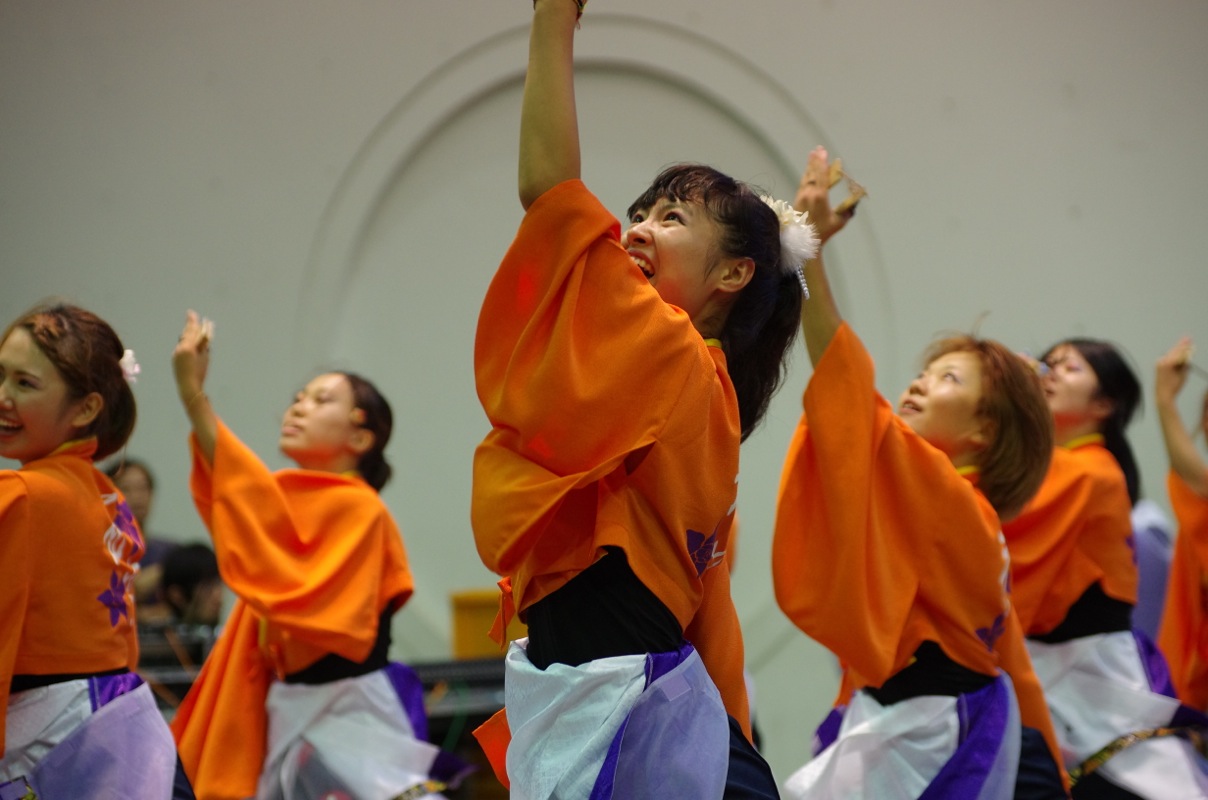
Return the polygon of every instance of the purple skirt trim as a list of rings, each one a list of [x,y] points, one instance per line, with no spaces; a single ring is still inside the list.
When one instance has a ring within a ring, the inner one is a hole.
[[[428,724],[424,700],[422,683],[413,669],[406,665],[398,662],[390,662],[385,669],[385,673],[411,725],[415,738],[422,741],[428,741]],[[443,750],[438,750],[429,771],[429,776],[450,786],[457,786],[471,773],[478,768]]]
[[[1148,679],[1151,691],[1164,696],[1178,699],[1170,677],[1168,664],[1165,658],[1152,641],[1143,631],[1134,628],[1132,632],[1137,643],[1138,654]],[[1208,727],[1208,716],[1202,712],[1180,703],[1179,707],[1174,714],[1170,724],[1175,727],[1192,726],[1201,726]]]
[[[133,671],[119,674],[93,677],[88,679],[88,684],[92,710],[94,712],[111,702],[115,699],[136,689],[145,682]]]
[[[590,800],[639,797],[685,798],[720,797],[728,770],[729,724],[720,696],[691,645],[685,643],[678,650],[647,655],[644,692],[613,738],[590,796]]]
[[[815,757],[837,740],[846,706],[841,706],[832,709],[824,720],[816,729],[813,742],[812,755]]]
[[[960,723],[960,740],[953,755],[932,781],[918,800],[940,800],[944,798],[977,798],[989,780],[997,780],[998,759],[1004,736],[1010,723],[1010,706],[1015,700],[1005,681],[999,679],[977,691],[959,696],[956,708]],[[846,707],[833,708],[816,730],[814,738],[814,756],[818,755],[837,740]]]
[[[407,665],[397,662],[391,662],[385,667],[385,672],[410,722],[414,737],[425,742],[428,738],[428,722],[424,705],[422,684],[416,673]]]
[[[1010,721],[1011,704],[1016,701],[1005,680],[999,679],[977,691],[962,695],[956,700],[961,729],[960,741],[955,752],[921,795],[918,800],[941,800],[945,798],[975,798],[981,794],[988,781],[996,780],[995,767]],[[1010,767],[1013,776],[1018,763],[1017,755]]]

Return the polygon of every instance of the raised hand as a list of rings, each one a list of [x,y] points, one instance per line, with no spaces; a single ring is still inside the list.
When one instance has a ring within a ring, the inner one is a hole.
[[[831,188],[844,177],[840,161],[829,162],[826,149],[818,145],[810,153],[794,201],[794,207],[797,211],[807,213],[810,222],[815,228],[823,243],[844,227],[854,214],[856,205],[865,193],[863,188],[849,180],[851,195],[836,207],[831,206],[829,194]]]
[[[1190,366],[1190,357],[1192,350],[1192,343],[1189,337],[1184,336],[1165,354],[1159,358],[1156,364],[1155,389],[1155,396],[1158,401],[1170,402],[1180,393],[1185,383]]]
[[[213,321],[200,317],[194,310],[189,310],[184,327],[173,352],[173,368],[180,400],[188,406],[203,391],[210,358],[209,346],[213,335]]]
[[[1195,447],[1193,434],[1186,426],[1180,416],[1176,400],[1185,383],[1188,372],[1196,368],[1190,363],[1191,343],[1190,337],[1184,337],[1157,361],[1155,381],[1155,403],[1171,470],[1178,475],[1191,490],[1204,497],[1208,497],[1208,465]],[[1204,427],[1204,413],[1201,412],[1200,427]]]

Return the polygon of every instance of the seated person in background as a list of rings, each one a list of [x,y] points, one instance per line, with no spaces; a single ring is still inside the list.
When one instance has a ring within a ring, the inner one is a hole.
[[[157,596],[163,561],[175,545],[172,541],[153,536],[148,527],[147,521],[152,507],[155,484],[154,476],[144,461],[128,458],[120,458],[105,467],[103,471],[113,482],[125,498],[143,536],[146,552],[139,565],[139,570],[134,579],[135,600],[139,607],[140,622],[153,622],[162,620],[169,613],[160,604]]]
[[[223,588],[214,551],[201,542],[175,546],[163,561],[159,592],[160,601],[170,610],[173,622],[177,624],[216,627],[219,623],[222,604]]]
[[[224,586],[220,578],[215,552],[207,545],[200,542],[173,546],[162,563],[161,579],[156,588],[156,617],[150,622],[139,619],[140,677],[149,684],[158,697],[160,710],[172,716],[196,678],[201,666],[214,644],[221,615]]]

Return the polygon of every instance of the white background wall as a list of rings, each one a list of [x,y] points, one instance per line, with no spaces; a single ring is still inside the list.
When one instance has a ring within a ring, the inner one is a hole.
[[[395,482],[384,492],[404,531],[417,575],[417,595],[396,623],[396,654],[415,660],[448,656],[448,592],[493,582],[475,555],[468,523],[470,458],[486,424],[472,391],[471,350],[478,303],[520,217],[513,184],[528,0],[280,0],[181,2],[0,0],[0,321],[51,295],[65,296],[109,318],[142,361],[139,426],[127,453],[150,460],[162,485],[151,528],[179,540],[205,536],[187,497],[186,422],[174,395],[168,358],[186,308],[197,308],[218,322],[210,392],[223,419],[274,466],[277,421],[291,393],[317,370],[342,366],[363,372],[381,385],[396,407]],[[789,198],[809,147],[825,143],[872,192],[853,224],[831,247],[841,305],[877,358],[881,390],[895,397],[917,367],[915,356],[936,332],[974,327],[1033,353],[1073,333],[1112,338],[1124,345],[1148,388],[1154,360],[1183,332],[1207,342],[1208,158],[1208,5],[1196,0],[1065,2],[761,0],[757,2],[593,0],[579,36],[585,179],[619,214],[657,168],[675,160],[703,160]],[[769,759],[782,779],[799,763],[836,686],[829,657],[784,621],[773,601],[767,564],[776,480],[809,366],[800,352],[766,426],[745,445],[740,506],[744,536],[736,589]],[[1151,409],[1132,428],[1149,494],[1164,503],[1163,458]]]

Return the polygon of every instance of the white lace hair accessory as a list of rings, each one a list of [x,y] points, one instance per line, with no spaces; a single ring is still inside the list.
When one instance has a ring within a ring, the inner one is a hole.
[[[781,265],[787,274],[796,274],[805,299],[809,300],[809,292],[802,267],[806,261],[817,255],[820,241],[813,226],[808,222],[807,214],[798,212],[788,202],[767,196],[760,197],[775,213],[780,221]]]
[[[132,384],[137,382],[137,375],[141,372],[141,368],[136,360],[133,350],[129,349],[125,349],[123,355],[119,361],[120,366],[124,377],[127,382]]]

